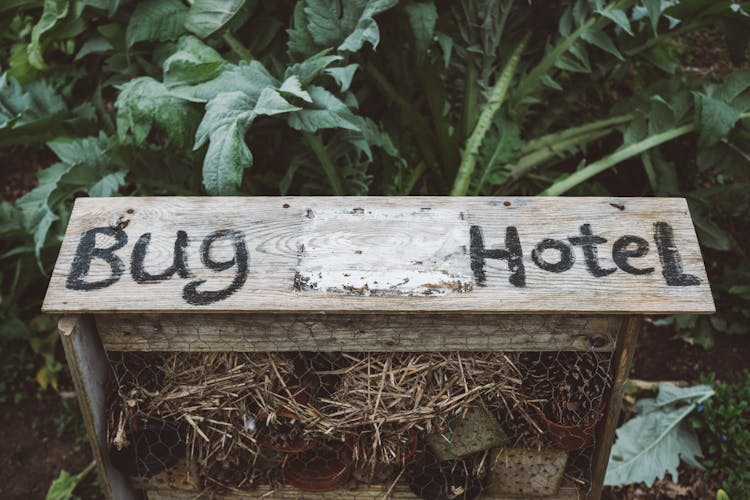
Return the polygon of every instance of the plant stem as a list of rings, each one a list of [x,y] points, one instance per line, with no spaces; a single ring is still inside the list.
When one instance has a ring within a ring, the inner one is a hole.
[[[540,196],[557,196],[569,190],[588,179],[627,159],[686,134],[696,131],[698,127],[694,122],[652,136],[621,149],[589,165],[552,185],[540,194]],[[740,113],[739,120],[750,119],[750,112]]]
[[[603,137],[611,133],[612,128],[606,129],[594,130],[584,134],[572,137],[554,144],[550,144],[543,148],[529,153],[519,158],[514,164],[510,165],[510,170],[507,180],[503,183],[502,187],[507,186],[516,181],[538,166],[544,163],[555,156],[561,155],[575,147],[587,144]]]
[[[557,196],[571,189],[586,180],[602,172],[623,161],[659,145],[694,131],[696,128],[695,124],[688,124],[654,135],[643,140],[632,144],[588,165],[582,169],[555,183],[540,194],[542,196]]]
[[[467,193],[473,173],[475,169],[477,156],[481,145],[487,132],[491,126],[494,116],[501,107],[505,100],[523,51],[531,34],[527,34],[514,50],[499,77],[488,100],[487,104],[480,114],[475,127],[471,135],[467,140],[462,159],[451,193],[452,196],[463,196]]]
[[[412,171],[408,179],[403,191],[403,195],[406,196],[410,195],[414,188],[417,182],[425,172],[425,165],[423,161],[420,161],[417,165]]]
[[[254,58],[251,52],[233,35],[228,31],[223,34],[223,38],[232,51],[240,57],[240,59],[247,61],[252,61]]]
[[[656,193],[658,187],[656,174],[653,163],[651,159],[650,151],[644,151],[641,155],[641,159],[652,190],[652,193]]]
[[[628,114],[624,114],[574,127],[548,134],[529,141],[525,144],[520,153],[522,156],[543,148],[559,146],[560,142],[577,136],[581,136],[590,132],[606,129],[611,130],[617,126],[633,120],[633,115]]]
[[[303,132],[303,140],[316,156],[322,167],[331,187],[333,194],[337,196],[343,196],[345,193],[335,166],[330,158],[320,137],[310,132]]]
[[[474,126],[477,114],[478,94],[477,70],[474,65],[473,61],[469,61],[466,76],[461,129],[462,133],[460,139],[462,141],[469,137],[470,132]]]

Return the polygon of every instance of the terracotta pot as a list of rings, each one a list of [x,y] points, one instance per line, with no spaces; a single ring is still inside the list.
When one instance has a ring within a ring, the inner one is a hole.
[[[269,429],[265,424],[267,416],[263,414],[256,417],[256,422],[260,423],[258,430],[258,443],[261,447],[279,452],[291,454],[304,452],[313,449],[313,444],[306,442],[301,438],[289,443],[278,443],[269,438],[267,434],[274,431],[274,429]],[[299,416],[293,413],[287,412],[278,412],[276,416],[299,422],[301,420]]]
[[[317,492],[325,492],[335,490],[350,479],[351,471],[351,460],[350,453],[345,446],[338,447],[323,447],[297,454],[291,457],[284,463],[282,472],[285,482],[302,491]]]
[[[534,406],[534,410],[547,432],[547,439],[557,448],[561,450],[570,451],[581,449],[591,445],[594,441],[596,425],[603,415],[606,407],[606,400],[603,399],[594,419],[589,423],[585,425],[566,425],[549,419],[539,407]]]

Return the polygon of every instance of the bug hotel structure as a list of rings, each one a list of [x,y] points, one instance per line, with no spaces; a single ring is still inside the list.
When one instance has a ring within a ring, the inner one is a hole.
[[[164,198],[79,199],[75,205],[44,304],[44,311],[63,314],[60,330],[106,494],[115,499],[220,497],[243,498],[599,498],[620,409],[622,393],[644,315],[714,312],[713,300],[687,204],[677,198],[354,198],[346,197]]]

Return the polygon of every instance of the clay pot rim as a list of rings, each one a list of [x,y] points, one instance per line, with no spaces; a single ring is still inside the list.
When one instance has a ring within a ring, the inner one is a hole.
[[[543,410],[538,405],[534,404],[530,405],[538,416],[547,424],[554,427],[566,430],[583,429],[590,429],[596,426],[597,424],[603,416],[607,405],[608,400],[603,398],[598,413],[599,416],[590,425],[573,425],[563,424],[547,417]]]
[[[306,479],[300,475],[296,477],[292,473],[291,480],[288,472],[289,464],[294,462],[294,458],[286,460],[282,466],[282,477],[285,482],[301,491],[312,492],[325,492],[335,490],[351,478],[352,463],[345,461],[340,458],[336,459],[341,466],[329,476],[317,476],[312,479]],[[293,469],[299,472],[299,468]]]
[[[279,452],[293,454],[309,451],[315,448],[315,444],[311,442],[306,442],[301,438],[288,446],[281,446],[273,444],[270,440],[266,439],[262,432],[258,434],[256,439],[258,443],[262,448],[269,449]],[[301,422],[301,418],[297,414],[290,412],[283,411],[274,413],[277,416],[285,417],[289,419]],[[268,413],[262,412],[255,415],[256,422],[263,422],[263,426],[267,429],[266,422],[265,424]]]

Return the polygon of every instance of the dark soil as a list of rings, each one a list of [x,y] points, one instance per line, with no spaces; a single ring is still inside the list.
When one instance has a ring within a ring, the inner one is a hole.
[[[699,376],[711,372],[716,373],[717,379],[723,381],[734,382],[744,369],[750,368],[750,338],[745,335],[718,335],[714,338],[716,342],[713,349],[707,350],[700,346],[690,344],[680,339],[674,338],[673,333],[669,328],[657,328],[647,323],[639,340],[631,373],[631,378],[647,380],[684,381],[697,384]]]
[[[0,405],[0,477],[0,498],[7,500],[19,499],[24,500],[45,498],[49,486],[60,474],[60,470],[65,470],[74,475],[83,470],[93,459],[88,443],[82,441],[82,437],[75,429],[65,430],[61,429],[59,418],[62,413],[62,400],[60,395],[50,390],[44,393],[32,394],[19,403],[10,402]],[[92,471],[76,490],[76,495],[86,499],[104,498],[96,482],[97,478],[96,472]],[[67,397],[75,397],[71,393]]]

